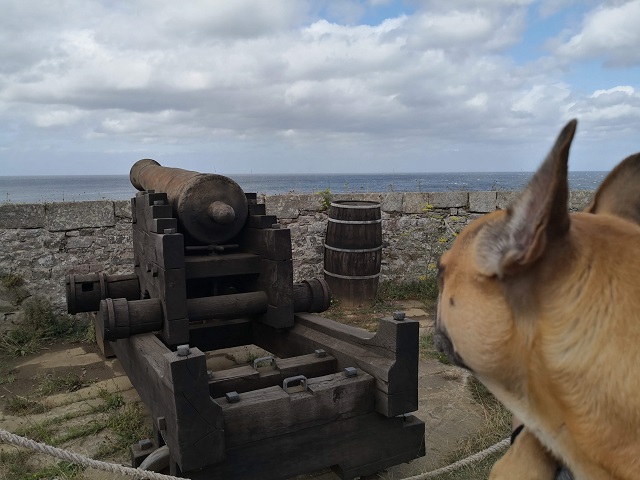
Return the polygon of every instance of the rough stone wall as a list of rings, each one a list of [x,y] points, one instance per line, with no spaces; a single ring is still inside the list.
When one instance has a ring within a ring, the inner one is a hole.
[[[449,247],[459,232],[473,220],[486,213],[505,208],[516,198],[518,192],[500,191],[476,192],[453,192],[414,193],[363,193],[337,194],[329,197],[316,194],[288,194],[263,197],[267,212],[278,217],[280,223],[291,230],[295,281],[322,275],[324,250],[323,245],[328,217],[328,203],[332,200],[356,200],[375,201],[381,204],[383,240],[381,280],[406,281],[416,280],[425,275],[429,268],[434,268],[439,255]],[[569,205],[572,211],[586,206],[592,195],[591,191],[571,191]]]
[[[426,274],[442,251],[449,246],[459,231],[475,218],[499,208],[505,208],[515,197],[515,192],[484,192],[384,193],[323,194],[293,194],[262,196],[268,214],[276,215],[281,225],[291,230],[295,281],[322,276],[323,262],[323,244],[328,216],[328,205],[331,200],[365,200],[381,202],[383,237],[383,256],[381,272],[383,280],[415,280]],[[31,294],[38,294],[49,298],[54,306],[63,312],[66,308],[64,279],[68,273],[85,273],[103,271],[113,274],[132,272],[133,259],[130,204],[127,200],[39,204],[0,204],[0,276],[14,274],[24,279],[24,288]],[[0,329],[9,322],[17,307],[4,287],[0,284]],[[587,204],[593,192],[573,191],[570,197],[570,208],[577,209]]]

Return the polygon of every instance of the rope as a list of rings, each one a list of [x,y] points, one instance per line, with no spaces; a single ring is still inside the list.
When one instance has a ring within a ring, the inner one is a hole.
[[[67,451],[25,438],[0,429],[0,441],[11,444],[28,448],[32,450],[50,455],[69,462],[92,468],[125,475],[154,480],[188,480],[181,477],[160,474],[150,471],[137,469],[91,459],[82,455]],[[506,438],[492,446],[457,462],[439,469],[403,479],[404,480],[423,480],[454,471],[481,460],[508,447],[510,443],[510,438]]]
[[[510,445],[510,438],[506,438],[490,447],[466,458],[444,467],[422,474],[416,476],[408,477],[402,480],[423,480],[436,477],[437,476],[454,471],[484,459],[490,455],[503,450]]]
[[[0,441],[14,445],[28,448],[37,452],[44,453],[68,462],[113,473],[118,473],[124,475],[154,480],[187,480],[185,478],[160,474],[155,472],[133,468],[95,460],[82,455],[67,451],[41,443],[16,435],[2,429],[0,429]]]

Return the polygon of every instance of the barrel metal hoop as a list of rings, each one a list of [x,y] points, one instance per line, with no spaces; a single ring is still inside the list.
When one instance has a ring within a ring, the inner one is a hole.
[[[380,203],[374,202],[373,202],[369,205],[352,205],[342,204],[334,202],[330,202],[330,206],[339,208],[352,209],[379,209],[380,207]]]
[[[341,220],[330,218],[329,217],[328,221],[333,223],[344,224],[374,224],[381,223],[383,219],[371,220],[363,220],[359,221],[345,220]]]
[[[337,274],[330,272],[325,269],[323,269],[324,273],[332,277],[337,278],[349,280],[364,280],[378,278],[380,275],[380,273],[374,274],[375,275],[359,276],[349,276]]]
[[[374,252],[382,250],[382,245],[376,247],[364,249],[353,249],[339,248],[331,246],[330,246],[325,243],[324,246],[326,249],[338,252],[355,253],[363,253]]]

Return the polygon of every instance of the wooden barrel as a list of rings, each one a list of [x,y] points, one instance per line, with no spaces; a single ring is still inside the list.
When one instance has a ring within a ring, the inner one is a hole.
[[[348,200],[332,202],[330,208],[324,248],[324,269],[325,279],[331,290],[333,298],[337,299],[341,304],[349,307],[372,304],[377,293],[382,255],[382,232],[380,203],[368,201],[354,201]]]

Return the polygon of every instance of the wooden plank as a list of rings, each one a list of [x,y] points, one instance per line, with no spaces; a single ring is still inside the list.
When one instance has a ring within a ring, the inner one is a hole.
[[[273,260],[292,260],[291,235],[289,229],[284,228],[274,229],[267,229],[245,228],[241,234],[239,240],[243,250],[259,255],[263,258]]]
[[[266,207],[264,203],[261,204],[249,202],[249,215],[265,215],[266,213]]]
[[[409,462],[425,454],[424,439],[424,423],[412,415],[388,418],[375,413],[368,413],[270,438],[265,440],[228,448],[226,459],[223,463],[186,474],[193,480],[256,480],[278,480],[333,467],[342,478],[349,479],[375,474],[393,465]],[[173,468],[171,474],[180,474],[179,469]]]
[[[221,255],[205,255],[189,256],[185,257],[185,270],[187,279],[208,278],[233,275],[254,274],[260,273],[261,265],[261,261],[259,256],[252,253],[232,253]]]
[[[156,234],[139,228],[139,224],[136,224],[133,229],[133,235],[134,249],[138,256],[137,260],[141,262],[141,267],[146,268],[149,264],[154,263],[165,269],[184,268],[184,238],[182,234]]]
[[[228,403],[224,398],[216,399],[216,403],[221,405],[225,423],[225,436],[228,448],[275,437],[373,411],[373,378],[362,371],[358,376],[350,378],[341,373],[308,379],[308,391],[288,393],[278,386],[241,393],[239,403]]]
[[[176,218],[156,218],[158,219],[153,219],[151,231],[153,233],[161,234],[165,234],[165,229],[175,229],[175,233],[177,233],[178,225]]]
[[[112,346],[126,373],[150,412],[153,420],[157,424],[163,439],[170,448],[172,456],[182,470],[191,470],[201,468],[213,463],[222,461],[225,457],[224,424],[221,407],[211,399],[208,392],[205,356],[199,349],[192,348],[188,356],[180,357],[169,350],[154,334],[146,334],[112,342]]]
[[[292,260],[278,261],[263,259],[261,261],[261,271],[259,279],[259,288],[266,293],[270,304],[277,307],[282,306],[293,306],[293,265]]]
[[[336,360],[330,356],[319,357],[314,354],[276,360],[276,370],[257,372],[250,364],[213,373],[213,377],[209,382],[210,395],[215,398],[224,396],[228,392],[234,391],[241,393],[283,384],[285,378],[302,375],[308,378],[320,377],[336,372]]]
[[[247,220],[247,227],[261,229],[272,228],[275,223],[276,225],[278,221],[276,216],[272,215],[254,215],[249,216]]]

